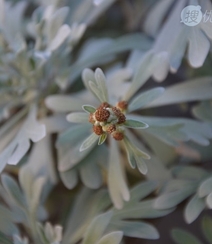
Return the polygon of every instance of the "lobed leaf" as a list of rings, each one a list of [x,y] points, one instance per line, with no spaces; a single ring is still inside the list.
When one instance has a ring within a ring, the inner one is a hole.
[[[101,103],[105,102],[105,98],[104,95],[98,86],[93,81],[89,81],[88,84],[90,88],[90,89],[97,98]]]
[[[34,141],[32,142],[37,142],[43,138],[46,134],[45,126],[39,123],[36,119],[36,107],[34,104],[31,108],[31,109],[27,118],[16,136],[2,152],[0,155],[0,172],[2,171],[6,164],[6,163],[10,164],[15,165],[18,163],[28,150],[30,146],[30,140]]]
[[[46,22],[46,30],[48,43],[50,43],[52,39],[56,36],[57,32],[57,30],[61,27],[69,12],[69,8],[67,7],[60,7],[56,12],[52,14],[48,20]]]
[[[71,34],[71,30],[69,26],[66,24],[65,24],[61,26],[58,31],[54,38],[52,39],[48,46],[48,50],[50,51],[54,51],[60,47],[69,36]]]

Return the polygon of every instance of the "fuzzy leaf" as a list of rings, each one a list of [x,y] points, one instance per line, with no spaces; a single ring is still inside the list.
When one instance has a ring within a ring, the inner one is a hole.
[[[36,225],[36,230],[40,239],[42,242],[44,244],[48,243],[48,239],[47,241],[44,231],[44,229],[42,225],[42,224],[37,222]]]
[[[126,143],[128,147],[132,149],[131,150],[137,155],[140,156],[145,159],[150,159],[150,156],[149,155],[138,148],[127,138],[127,137],[126,135],[124,139],[125,145]]]
[[[108,183],[109,192],[112,200],[115,206],[115,207],[119,209],[123,207],[123,199],[127,202],[130,198],[129,192],[126,181],[123,169],[121,164],[120,159],[119,151],[117,143],[115,140],[111,139],[110,142],[111,142],[110,149],[109,164]]]
[[[18,234],[19,232],[17,227],[13,223],[15,219],[14,213],[10,210],[2,205],[0,205],[0,217],[1,215],[0,222],[0,244],[1,242],[1,232],[3,236],[3,234],[6,234],[8,236],[14,235],[15,233]]]
[[[88,115],[86,113],[80,112],[73,112],[75,113],[71,113],[66,116],[66,118],[69,122],[76,123],[88,123]]]
[[[98,244],[106,244],[110,243],[111,244],[118,244],[120,243],[123,236],[123,232],[121,231],[113,231],[115,232],[110,232],[110,233],[102,237],[97,243]]]
[[[85,234],[84,240],[83,240],[82,244],[88,244],[95,243],[100,239],[107,227],[112,216],[112,212],[111,211],[103,214],[99,215],[92,221]]]
[[[82,107],[84,111],[90,113],[94,113],[96,110],[96,108],[90,105],[83,105]]]
[[[208,194],[212,192],[212,177],[211,177],[209,178],[208,178],[202,182],[198,189],[198,196],[200,197],[204,197],[208,195]]]
[[[170,213],[173,212],[174,208],[166,209],[155,209],[154,206],[154,200],[145,200],[140,202],[138,201],[136,204],[135,201],[131,201],[127,202],[123,208],[124,209],[118,209],[114,210],[114,215],[113,219],[115,220],[126,219],[142,219],[140,218],[147,219],[154,219],[160,217],[165,216]]]
[[[52,40],[48,47],[49,52],[50,51],[54,51],[58,48],[59,48],[60,44],[61,46],[62,44],[69,36],[71,32],[71,31],[70,27],[66,24],[65,24],[61,26],[56,35]]]
[[[99,138],[98,145],[102,145],[105,141],[107,138],[107,133],[103,133],[103,134],[99,136]]]
[[[192,166],[174,166],[172,170],[172,174],[179,179],[190,180],[199,180],[207,175],[207,172],[203,169],[198,167]]]
[[[69,145],[70,147],[75,145],[81,142],[84,138],[90,134],[90,125],[89,123],[87,124],[80,124],[71,126],[71,127],[60,134],[58,138],[56,143],[56,147],[59,148],[62,146],[64,146]]]
[[[22,208],[25,208],[26,206],[26,202],[24,197],[18,185],[13,178],[8,175],[4,174],[2,174],[1,178],[3,186],[4,187],[8,194],[15,203]]]
[[[159,238],[159,234],[155,227],[154,227],[151,225],[141,221],[138,222],[134,221],[128,222],[130,221],[120,221],[116,222],[112,222],[111,226],[112,225],[115,229],[121,230],[123,231],[125,236],[133,237],[136,238],[153,239],[153,240]]]
[[[90,88],[90,89],[93,93],[98,99],[101,103],[105,102],[104,94],[102,94],[102,92],[97,85],[97,83],[96,85],[93,81],[89,81],[88,84]]]
[[[160,96],[166,90],[162,87],[157,87],[142,93],[137,96],[129,103],[128,110],[130,112],[140,109],[144,107],[151,102]]]
[[[57,30],[61,27],[69,12],[69,8],[67,7],[61,7],[53,14],[50,17],[46,23],[46,31],[47,35],[48,43],[54,38],[57,33]]]
[[[212,191],[206,198],[206,203],[209,209],[212,209]]]
[[[79,242],[80,238],[81,240],[85,234],[86,230],[87,232],[87,227],[91,225],[91,221],[93,221],[93,218],[106,209],[110,206],[111,202],[109,198],[108,194],[105,190],[95,191],[90,190],[87,188],[83,188],[77,196],[75,200],[75,202],[71,212],[67,219],[67,221],[64,235],[63,236],[63,242],[66,243],[75,243]]]
[[[149,131],[154,137],[154,134],[160,138],[158,139],[163,140],[164,137],[168,139],[170,144],[176,146],[176,139],[177,140],[181,140],[186,141],[191,140],[201,145],[208,146],[210,143],[208,139],[212,138],[212,129],[208,124],[190,119],[178,118],[166,118],[152,117],[132,115],[129,115],[128,118],[138,120],[136,119],[143,121],[143,122],[148,124],[150,126],[144,132],[144,133],[148,133]],[[171,144],[173,140],[175,144]],[[136,132],[140,134],[140,131]]]
[[[103,97],[104,97],[104,102],[108,102],[108,93],[106,85],[106,78],[104,74],[100,68],[97,68],[95,71],[95,75],[96,83],[101,92]]]
[[[94,72],[94,71],[88,68],[85,68],[82,73],[82,77],[83,83],[87,90],[91,91],[88,83],[90,82],[88,81],[94,81],[92,82],[96,83]]]
[[[46,178],[44,177],[40,177],[36,179],[33,184],[32,189],[33,194],[31,199],[30,206],[33,210],[37,208],[39,206],[41,194],[45,184],[46,180]]]
[[[138,168],[141,173],[145,175],[146,173],[147,175],[148,169],[146,164],[140,156],[139,158],[136,154],[135,158],[136,156],[136,163]]]
[[[80,142],[76,142],[76,144],[74,145],[69,144],[66,146],[62,147],[58,149],[59,162],[58,169],[63,172],[73,168],[74,167],[86,157],[96,145],[95,144],[91,145],[88,149],[83,151],[79,153],[79,149],[82,143],[81,140]]]
[[[64,185],[69,189],[73,189],[77,184],[78,180],[78,176],[76,170],[72,169],[72,170],[65,171],[63,172],[59,172],[61,179]]]
[[[199,119],[204,120],[202,121],[212,122],[212,103],[209,101],[205,101],[201,103],[194,107],[193,107],[192,111],[196,118],[197,117]]]
[[[128,161],[131,167],[134,169],[136,168],[136,160],[133,150],[129,147],[127,143],[124,143],[126,152],[127,152],[127,155]]]
[[[212,85],[211,77],[201,77],[194,79],[190,80],[180,83],[177,84],[167,88],[166,89],[162,96],[161,96],[148,105],[147,107],[154,107],[173,104],[178,103],[193,101],[198,101],[207,100],[212,98],[212,88],[211,83]]]
[[[140,121],[129,119],[128,119],[124,122],[124,126],[128,128],[140,129],[144,129],[150,127],[145,123]]]
[[[5,166],[7,162],[9,164],[15,165],[18,163],[28,150],[30,146],[30,140],[34,141],[32,142],[37,142],[43,138],[46,134],[45,126],[40,124],[36,119],[36,107],[32,106],[31,110],[25,122],[14,139],[13,140],[3,151],[0,155],[0,173]]]
[[[94,133],[92,133],[82,144],[79,150],[81,151],[79,152],[81,152],[89,148],[90,147],[98,140],[99,136]]]
[[[51,244],[54,240],[54,230],[52,225],[48,222],[47,222],[44,227],[44,232],[47,239]]]
[[[123,140],[127,154],[128,161],[133,169],[137,166],[139,170],[142,174],[146,174],[148,170],[146,165],[144,161],[143,161],[141,157],[149,158],[149,155],[148,155],[140,150],[132,144],[126,136],[125,135],[124,142]]]
[[[149,195],[150,193],[157,189],[158,183],[155,181],[144,181],[146,182],[142,182],[137,185],[131,189],[131,196],[130,201],[138,201]]]
[[[197,187],[193,184],[187,184],[184,188],[170,192],[164,193],[156,199],[155,204],[154,203],[155,208],[159,209],[163,209],[170,208],[174,207],[185,199],[189,196],[195,191],[195,187]]]
[[[186,206],[184,215],[185,219],[188,224],[192,223],[200,214],[204,209],[205,208],[205,204],[204,200],[200,198],[196,195],[194,195],[190,200]]]
[[[91,152],[82,163],[82,165],[80,168],[80,173],[81,179],[85,186],[86,186],[92,189],[97,189],[101,186],[102,182],[101,169],[100,170],[99,165],[96,164],[95,160],[92,155],[93,154],[95,153]],[[84,162],[88,160],[90,161],[86,162]],[[94,156],[96,156],[95,154]]]
[[[34,176],[30,169],[27,167],[21,167],[21,168],[19,172],[19,181],[22,189],[26,197],[26,199],[31,199],[32,195],[32,191],[31,191],[32,189],[31,188],[34,180]]]
[[[149,52],[145,52],[147,53],[141,58],[138,69],[133,78],[132,83],[127,93],[124,95],[123,99],[127,101],[131,98],[146,81],[151,77],[153,68],[154,68],[152,60],[153,56],[153,54],[150,50]]]
[[[84,100],[77,97],[64,95],[50,95],[45,99],[45,103],[48,108],[56,112],[64,112],[77,111],[81,110],[82,107],[85,102]]]
[[[84,68],[93,66],[103,62],[105,58],[111,58],[111,55],[128,50],[137,48],[141,50],[145,50],[145,51],[150,48],[151,44],[151,40],[147,38],[143,35],[136,33],[135,34],[131,34],[123,36],[114,40],[110,39],[102,39],[94,40],[93,43],[92,47],[87,47],[91,50],[89,50],[89,55],[86,55],[86,57],[82,59],[77,60],[70,68],[71,80],[74,80],[81,73]],[[142,80],[139,77],[140,73],[138,76],[138,83]],[[103,45],[99,45],[100,42],[103,42]],[[135,87],[135,91],[139,90]],[[144,66],[144,72],[145,70],[146,66],[145,68]],[[86,45],[88,46],[87,42]],[[93,81],[92,78],[91,81]],[[148,64],[147,67],[148,69]]]
[[[200,29],[196,28],[190,28],[189,31],[189,39],[188,58],[190,63],[192,67],[197,68],[202,66],[205,60],[210,49],[210,42],[207,38],[205,34]]]

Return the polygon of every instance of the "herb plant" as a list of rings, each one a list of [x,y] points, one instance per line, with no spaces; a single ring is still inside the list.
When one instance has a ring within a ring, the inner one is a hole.
[[[95,244],[162,243],[197,244],[205,241],[212,242],[212,223],[210,210],[212,206],[212,76],[211,72],[212,6],[210,0],[186,1],[162,0],[158,1],[134,0],[71,0],[47,0],[0,0],[0,170],[1,174],[0,195],[0,244]],[[187,17],[182,14],[183,9],[190,5],[194,12],[189,11]],[[195,233],[193,224],[198,224],[202,234]],[[175,218],[176,214],[181,217],[181,224]],[[188,20],[194,21],[192,26]],[[203,17],[199,20],[197,14]]]

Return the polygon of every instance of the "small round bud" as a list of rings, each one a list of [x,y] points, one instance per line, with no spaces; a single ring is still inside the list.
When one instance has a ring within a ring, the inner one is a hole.
[[[102,122],[108,121],[106,120],[109,118],[110,114],[111,113],[104,108],[100,107],[96,110],[95,115],[95,117],[97,121]]]
[[[100,126],[95,126],[94,124],[93,128],[93,132],[97,135],[102,135],[103,133],[102,127]]]
[[[107,102],[103,102],[98,108],[98,109],[101,108],[108,108],[112,106],[108,103]]]
[[[119,131],[115,131],[111,134],[112,136],[115,140],[120,141],[124,139],[124,133]]]
[[[118,120],[118,124],[121,124],[125,122],[126,121],[126,117],[125,116],[121,111],[119,108],[115,107],[112,108],[112,109],[114,113],[117,117]]]
[[[118,124],[121,124],[125,122],[126,120],[126,118],[124,114],[120,114],[120,116],[118,118]]]
[[[128,103],[125,101],[119,101],[116,106],[118,108],[123,112],[127,110],[128,106]]]
[[[106,131],[110,134],[112,134],[115,130],[116,132],[116,126],[113,124],[112,124],[108,126],[107,127]]]

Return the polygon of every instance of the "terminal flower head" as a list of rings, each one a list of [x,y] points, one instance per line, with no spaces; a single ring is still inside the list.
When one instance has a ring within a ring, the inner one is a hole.
[[[111,136],[114,140],[118,141],[122,141],[126,149],[128,157],[128,160],[134,168],[134,161],[138,161],[140,157],[147,159],[150,159],[149,155],[142,151],[132,144],[126,134],[126,129],[130,128],[135,129],[143,129],[148,128],[148,125],[142,121],[132,119],[128,119],[127,111],[128,105],[127,101],[122,100],[118,101],[114,104],[110,103],[110,94],[108,94],[108,90],[106,84],[106,79],[101,69],[97,68],[94,74],[89,68],[84,71],[84,83],[86,87],[99,101],[99,106],[95,107],[91,105],[83,105],[82,108],[87,113],[78,112],[74,112],[67,115],[67,120],[70,122],[85,122],[90,123],[92,128],[92,132],[90,136],[84,140],[79,150],[83,151],[94,145],[98,140],[98,145],[103,144],[106,140],[108,136]],[[148,171],[144,169],[142,173],[146,173]]]

